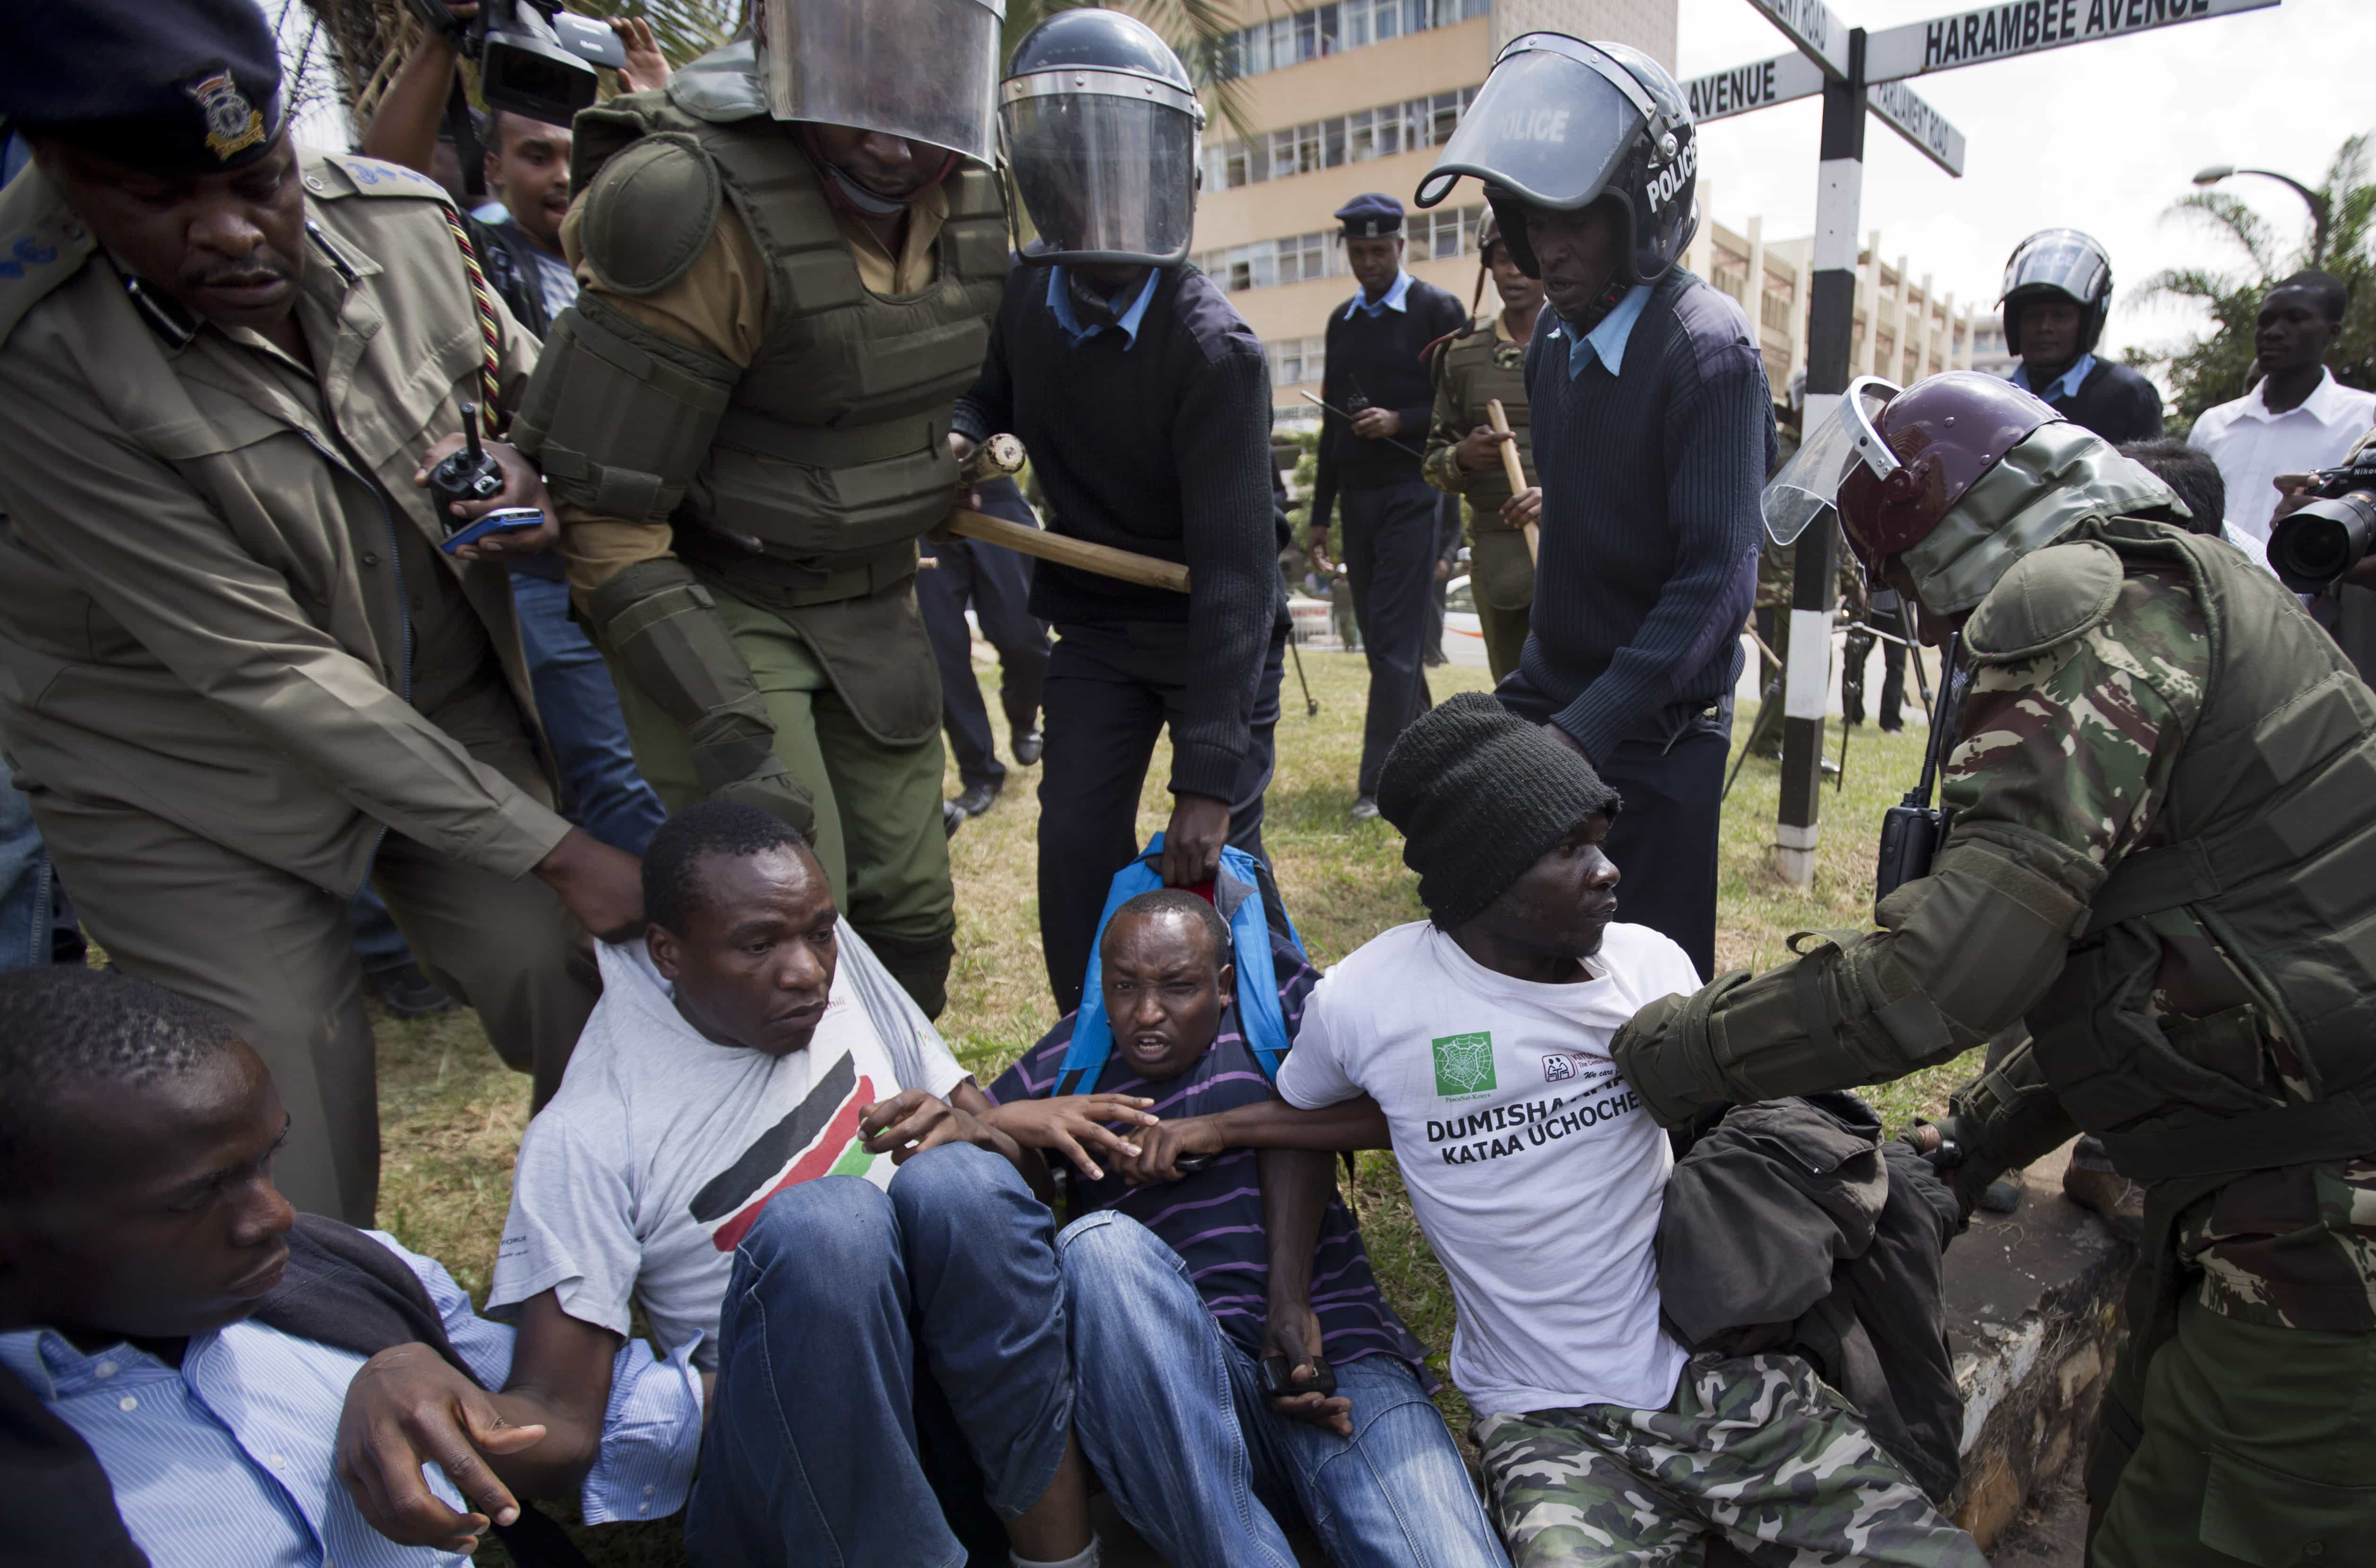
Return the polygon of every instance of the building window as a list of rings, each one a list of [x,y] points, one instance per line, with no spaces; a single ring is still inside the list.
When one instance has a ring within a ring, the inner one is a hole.
[[[1490,14],[1490,0],[1340,0],[1241,29],[1222,47],[1233,56],[1238,75],[1255,75],[1432,28],[1448,27]]]
[[[1325,378],[1325,337],[1314,336],[1279,340],[1265,346],[1272,367],[1272,377],[1275,387],[1285,388],[1307,383],[1319,383]]]
[[[1251,142],[1233,140],[1211,144],[1206,150],[1207,183],[1216,189],[1226,189],[1432,147],[1447,139],[1480,89],[1471,87],[1277,130]]]
[[[1327,230],[1193,255],[1190,261],[1229,292],[1345,275],[1348,270],[1336,231]],[[1474,253],[1487,209],[1482,204],[1461,208],[1439,208],[1411,213],[1406,221],[1406,257],[1412,261],[1446,258]]]

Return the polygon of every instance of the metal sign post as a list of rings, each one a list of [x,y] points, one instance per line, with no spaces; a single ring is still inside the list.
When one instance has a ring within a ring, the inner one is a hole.
[[[1952,176],[1964,172],[1965,137],[1904,83],[1915,76],[2277,6],[2282,0],[2008,0],[1873,33],[1845,28],[1820,0],[1748,0],[1788,38],[1798,53],[1700,77],[1683,84],[1695,122],[1706,123],[1823,92],[1824,98],[1811,294],[1804,430],[1814,430],[1830,413],[1848,384],[1852,348],[1865,113],[1871,113]],[[1836,529],[1811,528],[1795,545],[1790,648],[1785,677],[1782,774],[1776,853],[1777,869],[1796,886],[1811,885],[1819,830],[1824,724],[1829,697]]]

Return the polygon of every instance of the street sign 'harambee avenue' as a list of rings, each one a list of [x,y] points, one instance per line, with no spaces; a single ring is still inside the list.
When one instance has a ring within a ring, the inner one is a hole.
[[[2151,30],[2157,28],[2275,6],[2280,0],[2004,0],[2001,3],[1871,33],[1866,42],[1866,81],[1874,84],[2006,57]],[[1773,9],[1762,0],[1751,0],[1762,10]]]
[[[1705,124],[1820,93],[1826,77],[1822,67],[1801,54],[1789,53],[1696,77],[1681,83],[1694,124]]]

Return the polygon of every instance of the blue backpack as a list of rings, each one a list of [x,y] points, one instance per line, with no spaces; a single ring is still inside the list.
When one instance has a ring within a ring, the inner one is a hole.
[[[1242,1035],[1266,1078],[1275,1081],[1277,1066],[1291,1044],[1279,1000],[1272,944],[1275,930],[1301,958],[1304,945],[1270,885],[1266,867],[1246,852],[1225,845],[1214,884],[1213,903],[1230,928],[1235,974],[1236,1009]],[[1101,992],[1099,954],[1108,922],[1128,899],[1163,885],[1158,867],[1165,837],[1158,832],[1138,858],[1115,875],[1097,928],[1083,998],[1052,1094],[1066,1095],[1093,1090],[1112,1051],[1112,1035]]]

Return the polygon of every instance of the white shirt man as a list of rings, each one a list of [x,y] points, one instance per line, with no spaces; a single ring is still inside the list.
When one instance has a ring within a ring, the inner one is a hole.
[[[2345,386],[2323,369],[2318,386],[2301,404],[2281,413],[2272,413],[2263,400],[2265,380],[2239,399],[2212,408],[2197,418],[2188,443],[2210,455],[2221,470],[2228,494],[2227,524],[2265,549],[2279,493],[2273,483],[2279,475],[2306,473],[2338,464],[2376,422],[2376,395]]]

